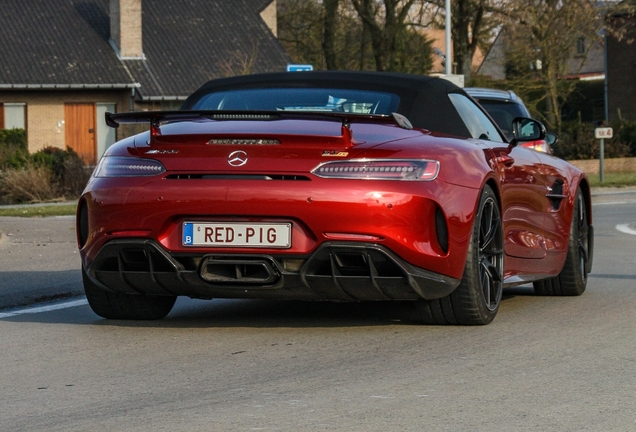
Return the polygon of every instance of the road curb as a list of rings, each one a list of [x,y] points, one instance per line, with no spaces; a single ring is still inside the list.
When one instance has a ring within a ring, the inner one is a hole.
[[[22,208],[37,207],[58,206],[73,205],[77,205],[78,200],[69,200],[71,201],[55,202],[46,202],[36,203],[14,204],[10,204],[0,205],[0,209]]]
[[[82,296],[85,294],[83,289],[61,289],[51,294],[41,293],[11,293],[4,295],[0,295],[0,311],[5,310],[31,306],[36,304],[53,302]]]

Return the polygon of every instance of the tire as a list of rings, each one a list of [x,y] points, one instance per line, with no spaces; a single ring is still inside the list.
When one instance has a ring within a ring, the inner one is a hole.
[[[579,296],[585,291],[587,282],[587,277],[590,266],[589,260],[591,259],[590,240],[591,233],[585,200],[582,191],[578,189],[574,205],[573,214],[566,258],[564,266],[559,275],[549,279],[538,281],[533,283],[535,294],[543,296]]]
[[[92,310],[98,315],[107,319],[132,320],[156,320],[164,318],[171,310],[176,300],[176,296],[165,296],[131,295],[107,291],[101,288],[91,281],[85,270],[82,268],[83,285],[88,302]]]
[[[503,289],[503,263],[504,259],[503,244],[503,230],[501,216],[497,198],[491,188],[486,185],[481,195],[477,213],[475,217],[464,273],[459,286],[448,296],[435,300],[419,300],[416,305],[420,319],[428,324],[445,324],[484,325],[490,323],[495,317],[498,311]]]

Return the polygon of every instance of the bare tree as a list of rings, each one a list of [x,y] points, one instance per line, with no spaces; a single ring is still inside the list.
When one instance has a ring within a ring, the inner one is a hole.
[[[295,63],[312,64],[317,69],[322,69],[326,67],[322,49],[323,27],[322,4],[316,0],[281,0],[277,1],[278,9],[278,39]]]
[[[579,70],[594,42],[602,42],[599,35],[603,22],[593,0],[519,0],[517,4],[511,3],[513,12],[506,27],[507,43],[507,72],[509,77],[526,82],[535,87],[543,89],[544,93],[542,98],[545,102],[545,120],[551,127],[560,131],[561,125],[560,111],[567,97],[574,90],[575,80],[565,80],[570,59],[578,55],[579,60],[578,64]]]
[[[472,62],[478,47],[486,50],[491,38],[493,29],[501,24],[501,14],[506,14],[506,2],[495,0],[452,0],[451,5],[451,17],[453,60],[456,65],[456,72],[464,75],[466,81],[470,80],[472,73]],[[445,0],[427,0],[441,12],[436,14],[436,23],[439,28],[444,27],[445,15]]]
[[[255,62],[257,61],[259,49],[259,42],[253,38],[251,40],[251,51],[247,52],[238,50],[231,52],[231,55],[225,57],[224,59],[217,62],[218,72],[223,77],[229,77],[239,75],[245,75],[253,73],[253,67]],[[211,76],[209,79],[217,78],[215,76]]]
[[[370,36],[377,71],[390,71],[401,70],[398,54],[400,50],[404,50],[405,46],[401,45],[406,38],[409,24],[409,18],[416,0],[351,0],[355,9],[364,23]]]
[[[423,0],[279,0],[279,39],[294,61],[313,64],[316,69],[370,69],[384,71],[397,71],[415,73],[427,73],[432,64],[430,43],[424,34],[419,31],[420,19],[418,14],[426,4]]]
[[[338,11],[340,0],[323,0],[324,17],[323,20],[323,35],[322,46],[326,65],[326,69],[338,69],[335,42],[336,44],[336,38]]]
[[[454,0],[455,8],[453,15],[456,15],[453,30],[453,38],[454,60],[457,64],[458,73],[463,74],[466,80],[469,80],[472,74],[472,61],[478,46],[487,35],[486,31],[491,29],[487,24],[486,15],[490,8],[489,1],[485,0]]]

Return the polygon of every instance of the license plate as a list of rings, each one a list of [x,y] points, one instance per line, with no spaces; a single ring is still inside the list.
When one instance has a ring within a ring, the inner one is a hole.
[[[195,222],[184,222],[183,227],[183,246],[221,247],[247,247],[270,248],[291,248],[291,223],[241,223],[207,222],[203,223]]]

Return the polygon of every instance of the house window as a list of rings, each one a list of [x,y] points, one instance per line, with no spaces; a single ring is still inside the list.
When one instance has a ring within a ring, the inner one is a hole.
[[[0,109],[2,112],[0,116],[0,127],[3,129],[11,129],[15,128],[26,129],[25,113],[26,103],[5,103],[0,105]]]
[[[577,55],[584,55],[586,52],[586,41],[584,37],[581,37],[577,39],[576,46],[576,51]]]
[[[96,113],[97,119],[96,123],[97,131],[97,158],[98,160],[109,147],[116,142],[116,134],[115,129],[108,126],[105,121],[105,113],[107,112],[116,113],[116,103],[96,103]]]

